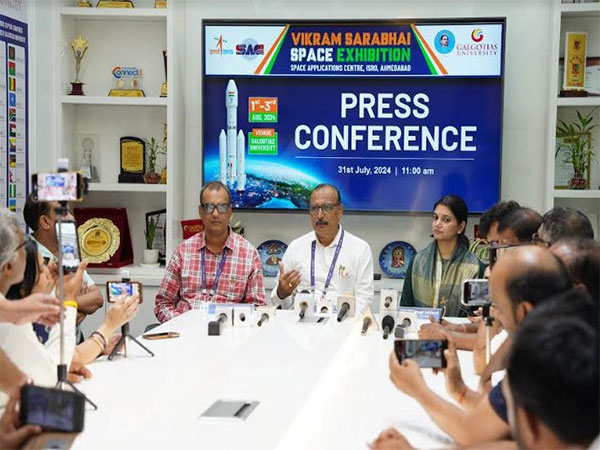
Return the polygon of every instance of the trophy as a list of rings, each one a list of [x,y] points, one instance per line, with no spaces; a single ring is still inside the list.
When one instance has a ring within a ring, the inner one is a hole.
[[[167,97],[167,51],[163,49],[164,71],[165,69],[165,82],[162,83],[160,97]]]
[[[154,5],[155,5],[154,7],[158,9],[166,9],[167,7],[167,0],[155,0]]]
[[[93,7],[93,6],[89,1],[85,0],[78,0],[76,6],[79,7]]]
[[[132,0],[99,0],[96,6],[99,8],[134,8],[134,5]]]
[[[81,146],[83,147],[82,162],[80,167],[80,171],[83,177],[88,179],[92,182],[99,182],[97,174],[96,167],[92,165],[92,151],[95,145],[94,141],[91,137],[87,136],[81,140]]]
[[[145,97],[145,92],[141,89],[142,69],[137,67],[117,66],[113,68],[112,72],[114,83],[114,87],[109,92],[108,96],[123,97]]]
[[[88,41],[83,39],[80,33],[77,39],[72,39],[71,45],[76,63],[75,68],[76,74],[75,81],[71,82],[72,89],[69,95],[84,95],[82,88],[84,83],[79,80],[79,74],[82,60],[86,53],[88,49]]]
[[[122,137],[120,140],[120,158],[121,170],[118,179],[119,183],[144,183],[144,175],[146,171],[146,167],[145,163],[146,157],[146,150],[144,140],[134,137]]]

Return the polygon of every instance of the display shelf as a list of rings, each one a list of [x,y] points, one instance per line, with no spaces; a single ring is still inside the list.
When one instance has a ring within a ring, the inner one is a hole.
[[[61,10],[61,16],[67,18],[73,18],[79,20],[103,20],[148,21],[166,21],[167,13],[167,9],[143,8],[122,9],[112,8],[91,8],[69,7],[63,7]]]
[[[167,106],[167,98],[163,97],[120,97],[98,96],[78,96],[64,95],[62,98],[62,103],[65,104],[90,105],[100,105],[123,106]]]
[[[167,184],[152,184],[130,183],[90,183],[88,187],[89,191],[96,192],[137,192],[141,193],[154,192],[167,192]]]
[[[561,13],[563,17],[596,17],[600,16],[600,3],[576,3],[570,4],[564,3],[566,4],[561,4]]]
[[[554,189],[554,196],[555,198],[590,199],[600,199],[600,190],[596,189],[584,190]]]
[[[600,106],[600,96],[591,96],[587,97],[559,97],[557,100],[557,106],[562,107],[587,107]]]

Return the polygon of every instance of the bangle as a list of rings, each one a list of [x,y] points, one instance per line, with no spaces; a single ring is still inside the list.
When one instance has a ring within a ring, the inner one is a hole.
[[[97,337],[101,342],[103,346],[103,348],[104,350],[107,346],[107,341],[105,337],[100,333],[101,332],[95,331],[91,334],[91,338],[92,337],[98,336]]]
[[[461,407],[463,403],[467,392],[467,387],[465,386],[460,393],[458,398],[457,402]]]
[[[66,307],[70,306],[76,309],[78,309],[78,303],[74,300],[65,300],[63,303],[64,307]]]
[[[99,338],[94,335],[93,335],[89,337],[91,338],[90,339],[98,345],[100,350],[100,354],[102,354],[103,353],[105,349]]]

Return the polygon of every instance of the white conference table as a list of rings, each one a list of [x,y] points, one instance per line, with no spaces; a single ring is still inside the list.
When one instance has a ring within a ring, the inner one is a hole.
[[[396,390],[389,380],[388,358],[393,346],[393,336],[384,341],[381,331],[360,335],[361,322],[352,318],[337,323],[334,316],[326,325],[299,325],[294,311],[281,311],[261,328],[226,328],[221,336],[207,336],[207,316],[201,311],[190,311],[152,331],[179,331],[181,338],[141,342],[157,355],[151,358],[133,342],[128,345],[128,358],[117,356],[113,361],[102,359],[90,365],[93,377],[77,386],[99,406],[97,412],[87,408],[84,431],[75,440],[74,449],[129,448],[286,449],[364,448],[384,429],[393,425],[406,435],[414,446],[443,448],[452,442],[429,418],[415,401]],[[246,420],[204,419],[199,416],[217,399],[256,401],[260,403]],[[443,375],[434,376],[430,370],[423,371],[431,387],[446,398]],[[460,352],[463,374],[473,374],[470,352]],[[467,384],[476,385],[476,377],[470,376]]]

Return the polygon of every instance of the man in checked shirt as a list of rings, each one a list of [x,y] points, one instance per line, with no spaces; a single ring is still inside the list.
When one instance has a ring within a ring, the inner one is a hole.
[[[203,301],[265,304],[265,296],[262,273],[262,267],[257,250],[246,240],[229,228],[229,220],[232,214],[229,189],[222,182],[214,181],[206,184],[201,190],[199,212],[205,226],[205,230],[184,241],[175,250],[170,260],[155,300],[155,315],[160,322],[165,322],[193,308],[199,308]]]

